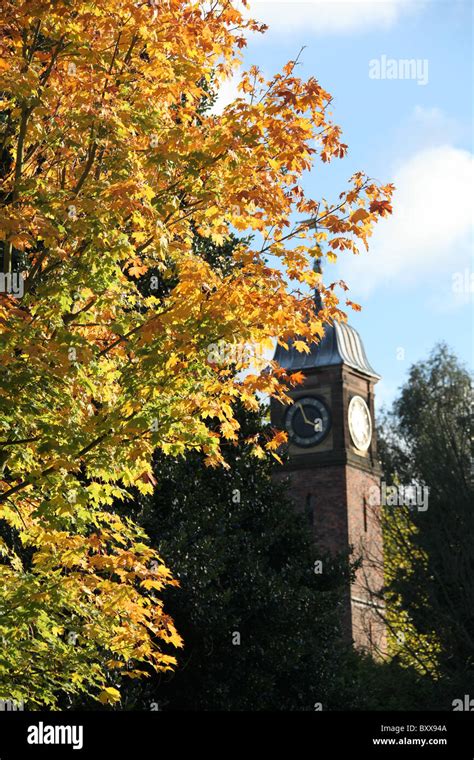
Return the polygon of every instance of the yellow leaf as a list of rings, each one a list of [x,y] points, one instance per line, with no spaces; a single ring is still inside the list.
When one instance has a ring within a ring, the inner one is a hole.
[[[99,701],[103,704],[112,704],[120,701],[121,697],[120,692],[116,689],[112,687],[107,687],[100,693],[99,697]]]
[[[300,352],[310,353],[310,349],[307,344],[303,341],[299,340],[295,340],[293,345],[299,353]]]
[[[363,221],[369,217],[370,215],[365,209],[361,208],[359,208],[352,214],[351,215],[350,220],[352,223],[356,223],[360,221]]]

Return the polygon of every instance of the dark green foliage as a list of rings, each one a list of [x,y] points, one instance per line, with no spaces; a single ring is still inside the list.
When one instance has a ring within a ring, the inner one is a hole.
[[[422,676],[412,668],[402,667],[396,658],[386,662],[376,662],[372,658],[353,652],[347,658],[342,671],[339,675],[340,693],[347,707],[343,708],[337,705],[335,709],[347,709],[353,711],[418,711],[451,710],[451,701],[439,683],[427,676]]]
[[[336,563],[315,553],[308,524],[303,516],[297,515],[286,497],[284,487],[271,482],[271,463],[251,457],[248,444],[227,447],[228,470],[207,470],[197,453],[177,462],[161,456],[156,459],[155,472],[158,483],[154,497],[142,504],[139,519],[182,587],[166,594],[165,607],[172,615],[185,642],[177,672],[130,687],[129,699],[137,706],[159,703],[163,709],[231,710],[314,710],[314,703],[345,708],[336,684],[345,651],[339,638],[338,611],[341,590],[348,576],[347,557]],[[260,415],[241,412],[242,438],[262,433]],[[315,574],[315,561],[323,558],[323,573]]]
[[[438,345],[427,360],[413,366],[390,415],[386,418],[381,431],[381,451],[386,482],[406,484],[414,483],[429,487],[428,510],[406,509],[400,519],[394,511],[392,520],[405,519],[416,529],[409,546],[396,545],[402,559],[410,558],[398,572],[392,586],[400,595],[417,631],[422,634],[433,631],[441,649],[438,658],[438,673],[452,699],[458,696],[455,689],[474,693],[474,498],[471,469],[471,383],[469,374],[445,345]]]

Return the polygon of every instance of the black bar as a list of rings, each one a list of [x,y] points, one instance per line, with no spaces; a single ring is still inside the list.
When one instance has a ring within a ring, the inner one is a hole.
[[[108,711],[86,712],[19,712],[0,712],[0,760],[16,760],[22,757],[128,759],[133,758],[175,758],[178,752],[211,753],[218,750],[219,757],[240,753],[243,760],[250,754],[267,754],[274,745],[279,754],[294,758],[307,754],[310,760],[340,758],[448,758],[452,760],[474,760],[474,715],[470,712],[307,712],[303,713],[277,712],[131,712]],[[49,744],[49,739],[71,743]],[[43,740],[42,744],[28,743],[34,740]]]

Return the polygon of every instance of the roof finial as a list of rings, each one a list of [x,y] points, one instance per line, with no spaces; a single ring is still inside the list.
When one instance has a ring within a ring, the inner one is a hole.
[[[320,289],[318,285],[316,285],[314,291],[314,298],[315,308],[317,313],[323,309],[323,305],[321,293]],[[321,266],[322,258],[320,254],[318,257],[314,259],[313,270],[315,273],[322,274],[322,264]]]

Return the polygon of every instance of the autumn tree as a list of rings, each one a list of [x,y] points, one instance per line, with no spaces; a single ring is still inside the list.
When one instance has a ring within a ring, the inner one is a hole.
[[[220,115],[202,114],[201,102],[213,77],[217,83],[239,66],[246,31],[263,29],[243,16],[232,2],[205,4],[182,0],[157,0],[153,2],[4,0],[0,25],[1,154],[0,229],[3,261],[0,300],[2,387],[0,398],[1,518],[2,522],[0,628],[3,644],[0,658],[1,698],[25,699],[28,707],[57,704],[57,693],[85,691],[105,701],[117,700],[121,675],[138,676],[149,666],[162,671],[173,666],[174,656],[163,653],[163,645],[182,643],[163,607],[160,592],[174,580],[137,525],[109,509],[112,500],[124,498],[132,485],[149,492],[153,450],[175,455],[190,449],[203,452],[207,465],[222,465],[221,443],[238,437],[235,401],[255,409],[257,391],[284,398],[288,378],[278,370],[241,374],[208,360],[209,343],[255,344],[298,334],[310,341],[321,335],[325,318],[342,316],[334,287],[326,288],[325,311],[316,316],[301,289],[319,278],[309,267],[308,256],[322,239],[334,254],[366,243],[376,219],[390,211],[391,184],[381,187],[358,172],[335,203],[306,197],[299,180],[317,159],[327,161],[346,154],[339,128],[327,117],[331,97],[315,79],[300,80],[294,60],[267,82],[255,66],[242,74],[241,95]],[[217,272],[192,247],[194,233],[223,243],[233,231],[259,233],[255,246],[243,241],[234,252],[236,265],[228,275]],[[176,272],[176,283],[169,295],[160,292],[158,277],[144,295],[137,282],[149,271]],[[277,256],[278,266],[269,267],[266,255]]]

